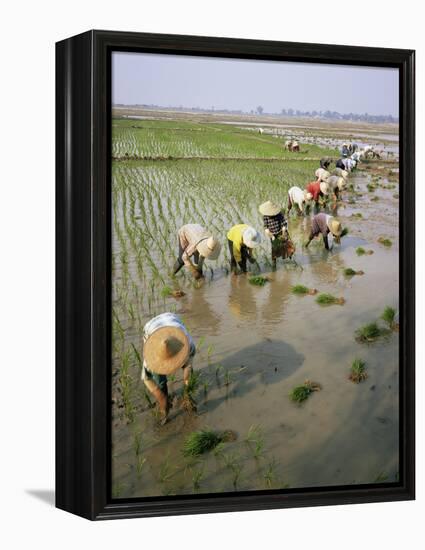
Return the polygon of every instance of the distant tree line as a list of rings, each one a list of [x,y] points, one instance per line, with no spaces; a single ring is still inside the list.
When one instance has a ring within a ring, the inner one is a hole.
[[[113,107],[139,108],[150,109],[156,109],[178,111],[185,111],[211,113],[234,114],[242,115],[247,114],[269,115],[287,117],[298,117],[353,121],[361,121],[373,123],[398,123],[399,119],[390,115],[372,115],[368,113],[358,114],[360,113],[340,113],[336,111],[318,111],[314,110],[310,111],[304,111],[296,109],[282,109],[280,113],[266,112],[261,105],[249,111],[226,109],[218,109],[213,107],[209,108],[202,108],[198,106],[194,107],[185,107],[181,106],[175,107],[165,107],[153,104],[134,104],[128,105],[120,103],[115,103]]]

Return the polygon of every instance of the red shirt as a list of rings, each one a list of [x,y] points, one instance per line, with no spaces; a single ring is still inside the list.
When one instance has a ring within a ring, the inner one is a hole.
[[[312,194],[313,195],[313,199],[314,201],[318,201],[320,193],[321,193],[320,186],[320,181],[310,182],[306,187],[306,191]]]

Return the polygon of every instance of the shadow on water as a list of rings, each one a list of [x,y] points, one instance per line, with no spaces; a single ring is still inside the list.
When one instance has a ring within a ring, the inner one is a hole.
[[[301,367],[304,361],[304,355],[300,354],[293,346],[282,340],[266,338],[262,341],[250,346],[241,349],[221,361],[220,371],[216,375],[216,383],[222,387],[225,383],[223,379],[223,373],[229,372],[231,376],[231,386],[229,393],[233,397],[243,397],[257,388],[260,383],[264,386],[277,383],[291,376],[295,371]],[[217,407],[230,396],[226,393],[216,398],[209,400],[205,406],[205,412],[208,413]]]

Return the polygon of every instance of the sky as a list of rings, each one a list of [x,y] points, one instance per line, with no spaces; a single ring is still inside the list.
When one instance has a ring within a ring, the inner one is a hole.
[[[398,69],[387,68],[263,61],[136,53],[113,52],[112,57],[112,100],[114,104],[153,104],[165,107],[194,107],[250,111],[262,106],[265,112],[280,113],[283,108],[307,111],[335,111],[345,113],[398,116]]]

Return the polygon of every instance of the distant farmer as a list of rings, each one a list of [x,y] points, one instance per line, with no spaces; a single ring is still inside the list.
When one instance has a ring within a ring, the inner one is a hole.
[[[333,175],[328,178],[327,183],[329,187],[329,191],[333,194],[334,201],[338,199],[342,190],[344,189],[346,181],[343,177],[335,175]]]
[[[300,147],[298,142],[294,140],[292,143],[292,146],[291,151],[294,152],[298,152],[300,151]]]
[[[263,216],[263,220],[265,233],[271,240],[271,251],[273,268],[276,268],[276,261],[278,257],[282,257],[284,259],[292,256],[295,250],[289,238],[287,231],[287,222],[281,208],[270,200],[260,205],[259,210]]]
[[[308,240],[305,244],[305,247],[308,247],[311,241],[316,237],[321,234],[322,235],[324,244],[326,249],[329,250],[328,236],[331,232],[335,239],[335,242],[339,243],[341,238],[342,230],[341,223],[334,217],[324,213],[319,213],[312,218],[311,231]]]
[[[343,143],[341,149],[341,153],[342,157],[348,157],[350,155],[350,151],[349,146],[347,143]]]
[[[327,158],[329,157],[325,157],[320,160],[320,168],[322,168],[327,171],[331,163],[331,159]]]
[[[336,167],[344,170],[348,172],[350,172],[355,168],[356,164],[357,163],[353,160],[348,158],[337,159],[339,160],[336,163]]]
[[[258,231],[252,227],[246,224],[239,224],[232,227],[227,234],[231,263],[231,270],[235,275],[237,272],[237,264],[245,274],[247,271],[247,260],[251,263],[255,263],[255,259],[253,255],[253,249],[259,245],[261,241],[261,237]]]
[[[168,395],[167,376],[173,374],[179,369],[183,369],[183,378],[185,389],[185,400],[188,396],[186,390],[192,371],[192,361],[196,352],[196,348],[192,338],[181,319],[177,314],[166,312],[155,317],[145,324],[143,331],[143,363],[141,377],[145,385],[157,402],[161,418],[161,426],[167,422],[170,405]],[[193,409],[197,408],[194,402],[190,400]]]
[[[339,177],[343,177],[345,181],[346,180],[348,179],[349,172],[344,169],[337,167],[333,170],[332,175],[335,175]]]
[[[218,258],[221,248],[221,244],[202,226],[198,224],[185,224],[178,231],[178,240],[179,246],[178,253],[178,257],[174,265],[173,273],[177,274],[184,265],[189,268],[196,279],[203,277],[202,271],[204,259],[215,260]]]
[[[318,206],[320,198],[327,196],[329,192],[329,188],[327,183],[323,181],[317,180],[317,181],[308,183],[306,187],[306,192],[312,196],[312,200],[314,201],[316,206]]]
[[[292,186],[288,191],[288,215],[293,206],[298,208],[298,213],[303,215],[304,211],[304,207],[310,200],[311,202],[312,196],[310,192],[304,191],[296,186]]]

